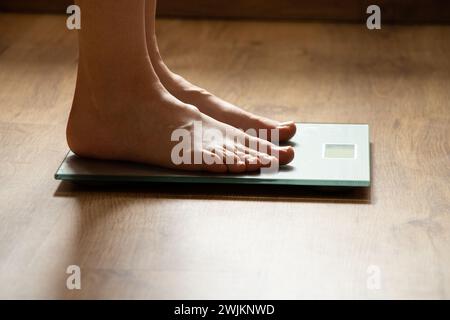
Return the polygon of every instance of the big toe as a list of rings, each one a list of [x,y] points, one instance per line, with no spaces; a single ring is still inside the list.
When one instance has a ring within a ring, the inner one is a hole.
[[[278,138],[277,138],[279,142],[284,142],[289,140],[296,134],[297,128],[295,122],[292,121],[279,123],[275,121],[269,119],[263,118],[258,118],[254,124],[254,128],[258,134],[256,135],[260,138],[265,139],[269,141],[274,141],[274,137],[272,137],[272,130],[278,130]],[[267,133],[264,137],[259,135],[261,129],[266,129]]]
[[[291,163],[295,156],[295,152],[293,148],[289,146],[287,147],[280,147],[278,148],[279,156],[279,161],[281,165],[285,165]]]
[[[292,121],[289,122],[281,123],[277,126],[277,128],[279,131],[279,138],[280,142],[287,141],[289,140],[296,134],[297,128],[296,124]]]

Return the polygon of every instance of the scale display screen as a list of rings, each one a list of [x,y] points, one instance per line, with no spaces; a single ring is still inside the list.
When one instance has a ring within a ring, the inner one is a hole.
[[[356,145],[352,144],[325,144],[324,147],[324,157],[327,158],[333,158],[354,159],[356,156]]]

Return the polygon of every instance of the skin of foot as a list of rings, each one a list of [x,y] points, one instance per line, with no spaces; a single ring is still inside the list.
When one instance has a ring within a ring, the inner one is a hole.
[[[156,77],[151,77],[151,66],[148,58],[147,72],[141,72],[146,68],[142,66],[134,70],[128,69],[127,73],[120,77],[120,81],[112,81],[105,73],[93,74],[80,65],[76,93],[67,128],[67,138],[71,150],[80,156],[98,159],[131,161],[155,165],[173,169],[206,171],[220,173],[239,173],[258,170],[262,167],[289,163],[294,157],[292,148],[282,148],[261,139],[250,136],[235,128],[220,122],[200,112],[196,107],[183,103],[168,93]],[[211,129],[222,131],[225,140],[218,145],[207,137],[203,137],[200,148],[192,147],[190,158],[194,159],[194,153],[201,154],[203,158],[207,156],[214,159],[214,163],[207,164],[204,160],[201,164],[185,163],[175,166],[171,153],[177,142],[171,141],[173,131],[181,128],[189,131],[192,137],[194,136],[194,121],[201,121],[204,133]],[[238,139],[226,140],[227,132],[233,132]],[[274,156],[269,154],[272,149],[280,155]],[[262,148],[268,152],[259,152]]]
[[[169,93],[163,85],[154,70],[147,50],[144,13],[146,0],[136,0],[131,2],[127,0],[77,0],[76,4],[80,6],[83,13],[83,25],[79,35],[80,54],[76,89],[67,127],[67,141],[72,151],[80,156],[108,160],[118,160],[138,162],[174,169],[238,173],[258,170],[265,166],[281,165],[289,163],[295,157],[292,147],[279,147],[265,140],[250,136],[228,124],[219,121],[203,113],[195,106],[184,103]],[[213,129],[220,132],[226,137],[229,131],[238,139],[226,139],[217,146],[217,141],[202,135],[200,145],[194,144],[190,150],[191,156],[201,154],[203,158],[214,159],[213,163],[204,161],[198,164],[188,163],[175,164],[172,158],[172,152],[177,142],[172,141],[172,133],[178,129],[187,130],[191,136],[196,135],[194,122],[201,122],[203,127],[202,134]]]
[[[296,124],[292,121],[282,123],[253,114],[242,109],[210,93],[204,89],[194,85],[182,77],[172,72],[166,65],[161,57],[158,47],[157,39],[155,30],[156,0],[146,0],[146,9],[147,41],[148,51],[154,68],[160,80],[166,89],[173,95],[183,102],[194,105],[202,112],[217,120],[244,130],[253,129],[264,129],[269,130],[274,129],[278,129],[279,138],[280,142],[287,141],[295,135],[296,131]],[[270,134],[266,138],[271,139]]]

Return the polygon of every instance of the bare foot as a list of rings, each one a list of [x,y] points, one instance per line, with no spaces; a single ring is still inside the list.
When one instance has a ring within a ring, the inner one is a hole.
[[[279,141],[286,141],[293,137],[296,132],[296,127],[293,121],[282,123],[253,114],[238,107],[226,101],[191,83],[182,77],[170,71],[159,56],[152,56],[152,63],[158,76],[163,84],[169,92],[183,102],[195,105],[202,112],[217,120],[244,130],[253,129],[264,129],[268,130],[275,129],[279,129]]]
[[[146,0],[146,34],[148,51],[154,68],[161,82],[171,94],[183,102],[194,105],[203,113],[217,120],[228,124],[234,127],[245,130],[252,129],[258,130],[263,129],[269,130],[274,129],[278,129],[279,137],[279,141],[287,141],[295,135],[296,129],[295,123],[291,121],[283,123],[255,115],[240,108],[215,96],[203,89],[192,84],[180,76],[170,71],[163,61],[159,52],[155,29],[155,23],[156,1]]]
[[[293,148],[282,148],[260,139],[249,136],[233,127],[218,121],[202,113],[194,106],[181,102],[170,94],[159,81],[152,68],[150,58],[146,57],[143,61],[122,67],[126,72],[119,73],[103,72],[100,68],[80,62],[76,93],[67,128],[67,138],[71,150],[80,156],[111,160],[122,160],[138,162],[176,169],[235,173],[258,170],[262,167],[275,163],[288,164],[294,157]],[[194,121],[201,121],[205,130],[214,129],[224,133],[231,130],[240,138],[236,140],[225,140],[223,144],[217,146],[215,141],[203,135],[201,147],[193,146],[190,152],[214,159],[214,163],[207,164],[204,160],[199,164],[187,163],[175,164],[171,155],[176,142],[172,141],[171,136],[175,129],[186,129],[193,135]],[[254,145],[267,147],[268,152],[259,152]],[[279,153],[276,157],[269,155],[271,149]],[[236,141],[243,141],[242,145]]]

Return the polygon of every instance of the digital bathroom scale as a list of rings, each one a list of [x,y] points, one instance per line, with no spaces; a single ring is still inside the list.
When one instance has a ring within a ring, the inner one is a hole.
[[[201,183],[268,185],[330,186],[361,187],[368,187],[371,183],[369,126],[362,124],[323,124],[297,123],[297,133],[289,143],[295,150],[295,158],[289,165],[281,166],[279,172],[258,172],[239,174],[220,174],[201,172],[197,173],[173,170],[133,163],[114,161],[103,161],[80,158],[70,151],[56,173],[54,177],[58,180],[78,182],[84,182],[133,183],[137,182],[152,183],[187,183],[194,184]]]

